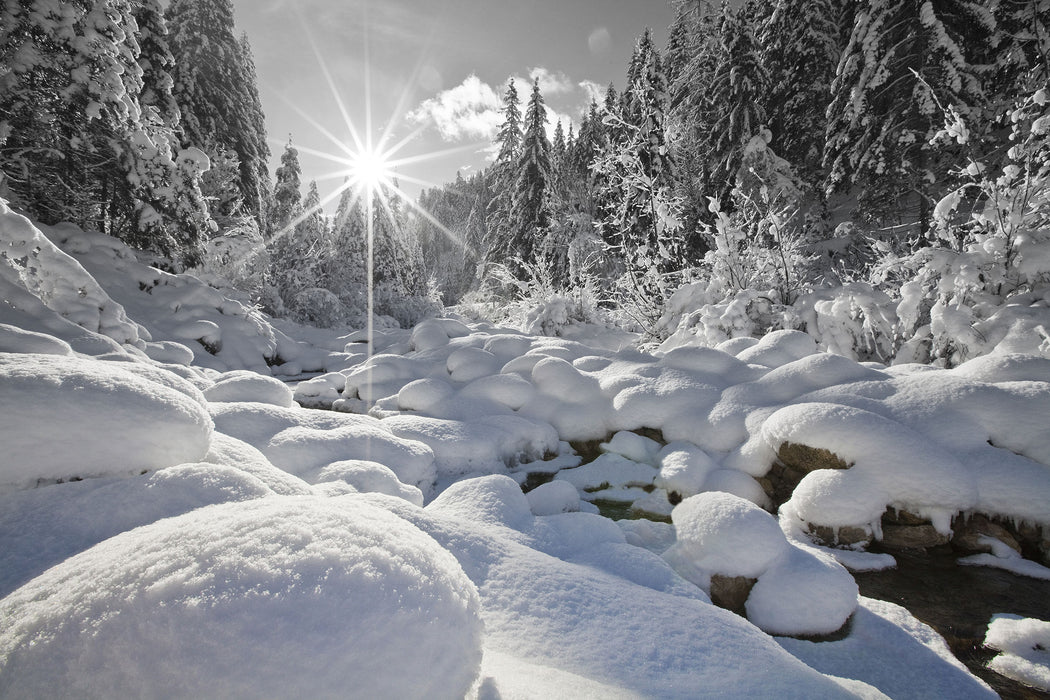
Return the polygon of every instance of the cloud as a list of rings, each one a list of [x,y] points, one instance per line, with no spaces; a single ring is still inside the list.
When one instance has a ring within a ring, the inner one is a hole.
[[[539,87],[542,94],[546,96],[556,94],[569,93],[573,91],[575,87],[573,83],[566,74],[560,71],[551,71],[546,68],[537,66],[531,69],[529,73],[530,82],[538,80]]]
[[[587,40],[590,51],[594,54],[600,54],[609,50],[612,41],[611,36],[607,28],[603,26],[595,29],[589,35]]]
[[[591,100],[596,102],[600,105],[604,103],[605,96],[607,88],[594,81],[588,80],[583,80],[578,83],[579,87],[583,90],[587,97],[588,106]]]
[[[444,140],[451,141],[493,139],[502,122],[502,100],[494,89],[472,73],[455,87],[440,92],[433,98],[427,99],[407,115],[408,120],[418,124],[432,122]]]

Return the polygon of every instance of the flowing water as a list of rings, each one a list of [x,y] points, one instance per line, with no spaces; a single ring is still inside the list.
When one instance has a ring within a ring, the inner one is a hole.
[[[899,604],[942,635],[957,658],[1005,699],[1050,698],[1050,693],[1033,690],[983,667],[997,652],[983,647],[984,634],[993,614],[1008,613],[1050,621],[1050,582],[1016,575],[999,569],[958,565],[951,549],[946,546],[927,551],[892,552],[899,565],[895,569],[854,574],[862,595]]]

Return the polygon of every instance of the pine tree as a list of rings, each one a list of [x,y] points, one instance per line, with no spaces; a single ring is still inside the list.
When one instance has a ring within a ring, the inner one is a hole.
[[[513,187],[518,174],[517,169],[520,156],[522,139],[520,103],[514,80],[511,78],[504,96],[504,119],[497,136],[497,143],[501,145],[496,160],[488,170],[489,183],[494,195],[490,201],[486,217],[486,228],[489,239],[485,242],[485,261],[489,263],[502,263],[510,240],[516,227],[517,213],[513,207],[512,196]]]
[[[172,52],[175,57],[174,94],[182,112],[185,144],[202,147],[211,157],[227,150],[236,154],[240,199],[243,210],[265,228],[265,208],[269,187],[265,173],[269,155],[250,55],[235,34],[232,0],[173,0],[166,11]]]
[[[273,194],[273,206],[270,212],[269,228],[276,236],[285,233],[289,226],[299,215],[301,198],[300,183],[301,170],[298,158],[298,152],[292,145],[291,136],[281,158],[281,165],[275,172],[276,181]]]
[[[719,30],[720,41],[717,62],[708,91],[708,98],[713,106],[713,120],[706,141],[711,166],[710,181],[714,190],[729,187],[739,167],[744,147],[765,124],[766,114],[763,106],[768,82],[752,27],[740,14],[733,12],[724,2]]]
[[[529,265],[535,262],[537,253],[546,231],[549,219],[547,204],[548,188],[552,178],[549,143],[546,134],[547,119],[544,102],[537,79],[534,84],[524,120],[524,134],[512,196],[515,218],[507,251],[511,269],[520,279],[524,278],[525,271],[521,264]]]
[[[985,46],[994,31],[994,18],[985,4],[968,0],[901,2],[897,0],[867,0],[859,2],[851,36],[840,60],[829,106],[824,162],[828,170],[827,190],[857,193],[862,214],[877,221],[891,215],[918,223],[920,233],[925,233],[930,223],[931,181],[943,170],[934,159],[953,157],[943,149],[935,155],[928,142],[943,121],[943,107],[951,105],[965,117],[981,109],[985,99],[980,67],[973,62],[973,47]],[[911,212],[907,212],[906,201],[911,200]]]

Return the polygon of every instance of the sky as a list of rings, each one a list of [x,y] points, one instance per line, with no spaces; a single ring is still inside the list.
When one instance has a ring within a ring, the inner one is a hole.
[[[289,136],[299,151],[304,193],[308,182],[315,179],[322,197],[338,188],[346,166],[331,159],[332,155],[347,157],[340,144],[355,144],[346,117],[353,123],[362,141],[366,140],[369,110],[374,143],[387,133],[387,147],[401,146],[391,158],[410,160],[396,167],[402,189],[414,199],[423,186],[435,186],[454,180],[458,170],[466,176],[486,165],[493,136],[502,121],[502,98],[509,78],[515,77],[524,112],[532,79],[538,76],[553,130],[555,118],[577,125],[593,94],[602,95],[610,81],[621,89],[634,42],[647,26],[653,30],[656,46],[664,47],[674,11],[667,0],[234,0],[238,30],[246,32],[252,45],[273,155],[272,168],[276,168]]]

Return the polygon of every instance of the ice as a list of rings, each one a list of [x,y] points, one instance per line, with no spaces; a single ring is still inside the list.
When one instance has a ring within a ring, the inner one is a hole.
[[[472,687],[480,671],[483,634],[478,593],[453,557],[423,532],[395,515],[358,500],[299,497],[277,497],[238,504],[214,506],[123,533],[59,564],[0,601],[5,626],[0,631],[0,665],[5,696],[164,697],[337,697],[352,691],[365,697],[462,697]]]
[[[110,363],[57,355],[0,353],[0,442],[4,447],[4,458],[0,462],[0,491],[32,487],[38,483],[112,475],[130,475],[200,460],[207,453],[213,424],[202,404],[184,393],[198,390],[171,374],[168,384],[183,382],[183,392],[125,370],[125,363]]]
[[[1050,622],[1007,614],[996,614],[991,618],[984,641],[985,646],[1002,652],[988,663],[989,668],[1012,679],[1041,690],[1050,692]]]
[[[204,391],[205,397],[210,401],[226,402],[235,401],[265,403],[287,408],[293,405],[293,392],[286,384],[275,378],[244,370],[238,370],[225,373],[216,378],[215,384]]]

